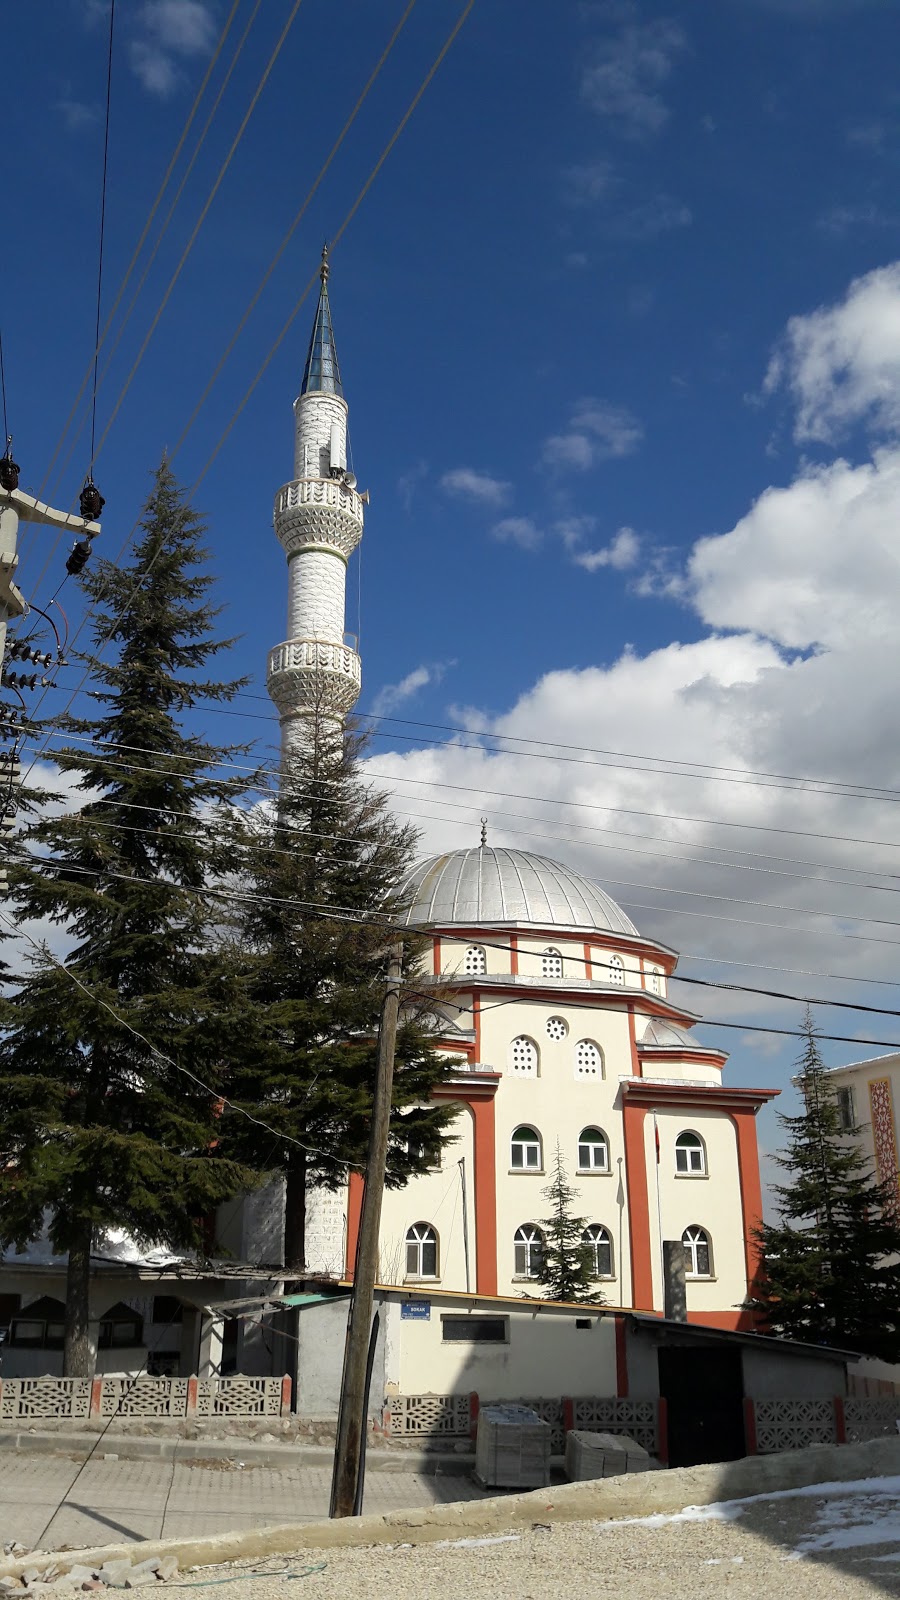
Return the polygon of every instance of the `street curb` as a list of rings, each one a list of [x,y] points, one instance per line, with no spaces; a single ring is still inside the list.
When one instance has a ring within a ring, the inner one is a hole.
[[[77,1564],[94,1568],[117,1559],[146,1559],[152,1555],[175,1554],[182,1568],[214,1565],[240,1559],[263,1559],[272,1555],[383,1544],[419,1544],[489,1535],[502,1530],[529,1530],[534,1523],[617,1519],[676,1513],[691,1506],[821,1484],[831,1484],[900,1473],[900,1438],[887,1438],[860,1445],[815,1447],[718,1465],[686,1468],[571,1484],[474,1502],[459,1502],[377,1516],[284,1525],[200,1537],[141,1541],[43,1554],[0,1559],[0,1577],[19,1577],[25,1569],[46,1560],[65,1572]]]
[[[194,1463],[240,1461],[247,1467],[332,1467],[334,1456],[333,1447],[314,1445],[263,1445],[248,1441],[222,1441],[176,1438],[123,1436],[114,1434],[39,1432],[17,1432],[0,1430],[0,1452],[15,1451],[57,1454],[85,1459],[93,1449],[97,1460],[111,1453],[125,1459]],[[423,1476],[468,1474],[474,1464],[474,1454],[420,1450],[380,1450],[369,1447],[366,1455],[367,1471],[412,1474]]]

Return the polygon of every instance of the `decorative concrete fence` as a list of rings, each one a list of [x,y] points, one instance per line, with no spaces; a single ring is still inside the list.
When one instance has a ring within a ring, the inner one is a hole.
[[[0,1425],[45,1419],[68,1420],[122,1416],[146,1418],[279,1417],[290,1413],[291,1381],[288,1377],[253,1377],[238,1375],[212,1379],[139,1377],[135,1379],[102,1377],[89,1380],[46,1377],[0,1380]]]
[[[810,1400],[774,1399],[766,1400],[745,1399],[745,1428],[748,1454],[760,1454],[807,1447],[817,1444],[859,1443],[900,1433],[900,1398],[883,1398],[836,1397],[832,1399]]]
[[[523,1398],[498,1401],[483,1398],[474,1392],[467,1395],[434,1395],[392,1396],[385,1411],[383,1427],[393,1435],[410,1439],[475,1438],[480,1406],[494,1404],[516,1404],[530,1408],[551,1427],[551,1450],[556,1454],[564,1453],[566,1432],[572,1429],[630,1435],[650,1453],[664,1460],[666,1453],[665,1401],[620,1398]]]

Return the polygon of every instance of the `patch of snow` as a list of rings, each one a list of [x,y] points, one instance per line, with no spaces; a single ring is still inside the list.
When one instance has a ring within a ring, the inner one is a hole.
[[[801,1557],[814,1553],[863,1548],[867,1546],[900,1543],[900,1511],[895,1494],[874,1491],[848,1499],[831,1500],[826,1508],[818,1514],[817,1527],[801,1539],[794,1553]],[[895,1555],[885,1559],[896,1559]]]
[[[608,1530],[627,1525],[651,1527],[662,1527],[680,1523],[713,1520],[728,1521],[741,1516],[747,1507],[755,1504],[809,1498],[834,1500],[840,1497],[840,1504],[844,1506],[846,1497],[854,1497],[854,1504],[861,1497],[869,1497],[876,1501],[887,1499],[896,1502],[900,1497],[900,1474],[844,1482],[834,1481],[753,1495],[703,1506],[689,1506],[677,1513],[658,1513],[646,1517],[621,1519],[595,1523],[598,1530]],[[895,1536],[891,1534],[880,1541],[872,1539],[867,1542],[886,1542]],[[829,1506],[828,1515],[831,1520],[833,1507]],[[896,1526],[900,1529],[900,1510]]]

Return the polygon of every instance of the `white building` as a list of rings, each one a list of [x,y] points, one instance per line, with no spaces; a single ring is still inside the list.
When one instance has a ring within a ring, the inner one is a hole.
[[[536,1291],[549,1170],[558,1142],[583,1215],[598,1279],[609,1303],[662,1311],[662,1240],[683,1239],[688,1269],[688,1314],[693,1321],[728,1327],[748,1324],[741,1308],[757,1263],[752,1234],[762,1214],[754,1116],[775,1091],[728,1088],[722,1081],[725,1055],[693,1037],[694,1016],[667,996],[676,953],[641,934],[603,890],[558,862],[485,844],[422,862],[407,884],[409,927],[429,932],[434,980],[453,980],[456,998],[442,1006],[447,1026],[440,1045],[454,1061],[451,1083],[439,1093],[459,1107],[440,1168],[383,1197],[382,1280],[505,1295]],[[347,408],[336,359],[324,257],[321,292],[296,415],[295,478],[276,497],[275,528],[289,561],[289,639],[270,654],[268,683],[282,722],[283,752],[289,755],[314,707],[338,720],[353,706],[360,688],[360,661],[343,632],[346,560],[362,536],[363,506],[346,463]],[[362,1181],[354,1174],[345,1197],[320,1197],[308,1222],[309,1270],[352,1273],[361,1205]]]

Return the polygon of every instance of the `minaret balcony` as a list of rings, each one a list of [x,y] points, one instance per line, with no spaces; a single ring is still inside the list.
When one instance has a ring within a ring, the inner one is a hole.
[[[358,545],[363,534],[364,504],[362,497],[342,480],[329,478],[303,478],[286,484],[275,498],[274,523],[276,534],[288,557],[306,548],[323,547],[333,549],[347,558]]]
[[[356,651],[345,644],[326,640],[296,639],[281,644],[269,653],[266,688],[282,717],[319,707],[328,713],[343,715],[350,711],[358,699],[361,688],[361,660]]]

